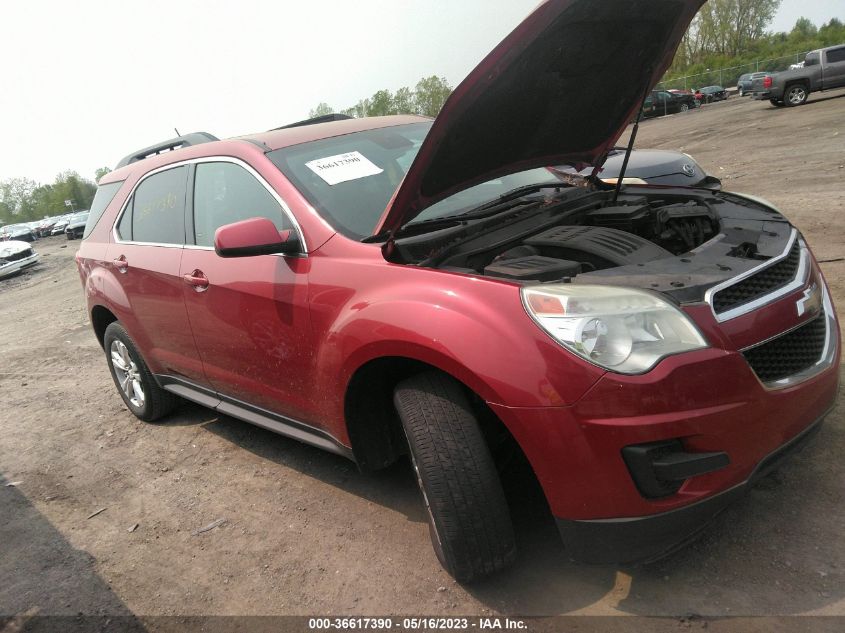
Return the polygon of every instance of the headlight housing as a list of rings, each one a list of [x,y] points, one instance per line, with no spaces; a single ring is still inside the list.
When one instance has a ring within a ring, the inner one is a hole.
[[[655,294],[635,289],[574,284],[550,284],[523,287],[521,292],[524,305],[528,313],[537,324],[566,348],[593,363],[609,370],[625,374],[638,374],[649,370],[666,356],[707,347],[707,342],[687,316],[672,304]]]

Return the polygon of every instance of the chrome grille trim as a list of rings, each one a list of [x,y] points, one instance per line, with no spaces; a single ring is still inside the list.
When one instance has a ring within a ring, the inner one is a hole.
[[[738,317],[758,309],[773,302],[790,293],[801,288],[806,285],[810,269],[810,258],[809,251],[805,243],[800,238],[796,229],[793,229],[789,239],[782,253],[745,272],[715,286],[707,290],[705,294],[705,301],[709,304],[715,319],[721,323]],[[743,281],[780,262],[787,258],[796,240],[800,243],[800,255],[798,267],[796,274],[792,281],[770,293],[728,310],[717,313],[714,306],[714,295],[723,290]]]

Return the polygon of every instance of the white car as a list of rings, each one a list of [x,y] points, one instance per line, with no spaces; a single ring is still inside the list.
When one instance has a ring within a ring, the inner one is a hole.
[[[16,240],[9,240],[11,241],[0,242],[0,279],[13,274],[38,262],[40,256],[32,249],[32,245],[28,242]]]

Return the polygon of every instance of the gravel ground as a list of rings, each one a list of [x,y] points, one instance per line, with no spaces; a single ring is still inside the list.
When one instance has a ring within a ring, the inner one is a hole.
[[[845,460],[845,407],[839,404],[813,443],[722,515],[699,541],[661,562],[636,567],[586,566],[568,563],[551,521],[538,504],[523,500],[516,522],[521,558],[512,571],[471,587],[459,586],[440,568],[431,550],[423,509],[406,463],[374,475],[362,475],[345,460],[187,403],[161,425],[137,422],[118,397],[87,319],[73,256],[77,243],[50,237],[35,244],[43,259],[36,268],[0,283],[0,614],[123,616],[288,614],[671,615],[674,628],[700,626],[697,616],[845,615]],[[821,260],[845,258],[845,91],[813,96],[806,106],[788,110],[738,97],[688,113],[643,122],[637,146],[687,151],[730,189],[764,196],[782,209],[802,230]],[[845,261],[822,264],[840,310],[845,304]],[[149,620],[146,626],[165,630],[167,621]],[[223,523],[198,535],[195,531],[220,519]],[[751,629],[778,630],[761,620]],[[843,621],[814,618],[834,628]]]

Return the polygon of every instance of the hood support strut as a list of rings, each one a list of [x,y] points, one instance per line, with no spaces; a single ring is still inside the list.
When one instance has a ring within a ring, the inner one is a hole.
[[[640,103],[640,107],[636,116],[621,168],[618,175],[612,203],[616,203],[620,192],[627,167],[637,134],[639,124],[641,119],[645,101],[652,87],[648,85]]]

